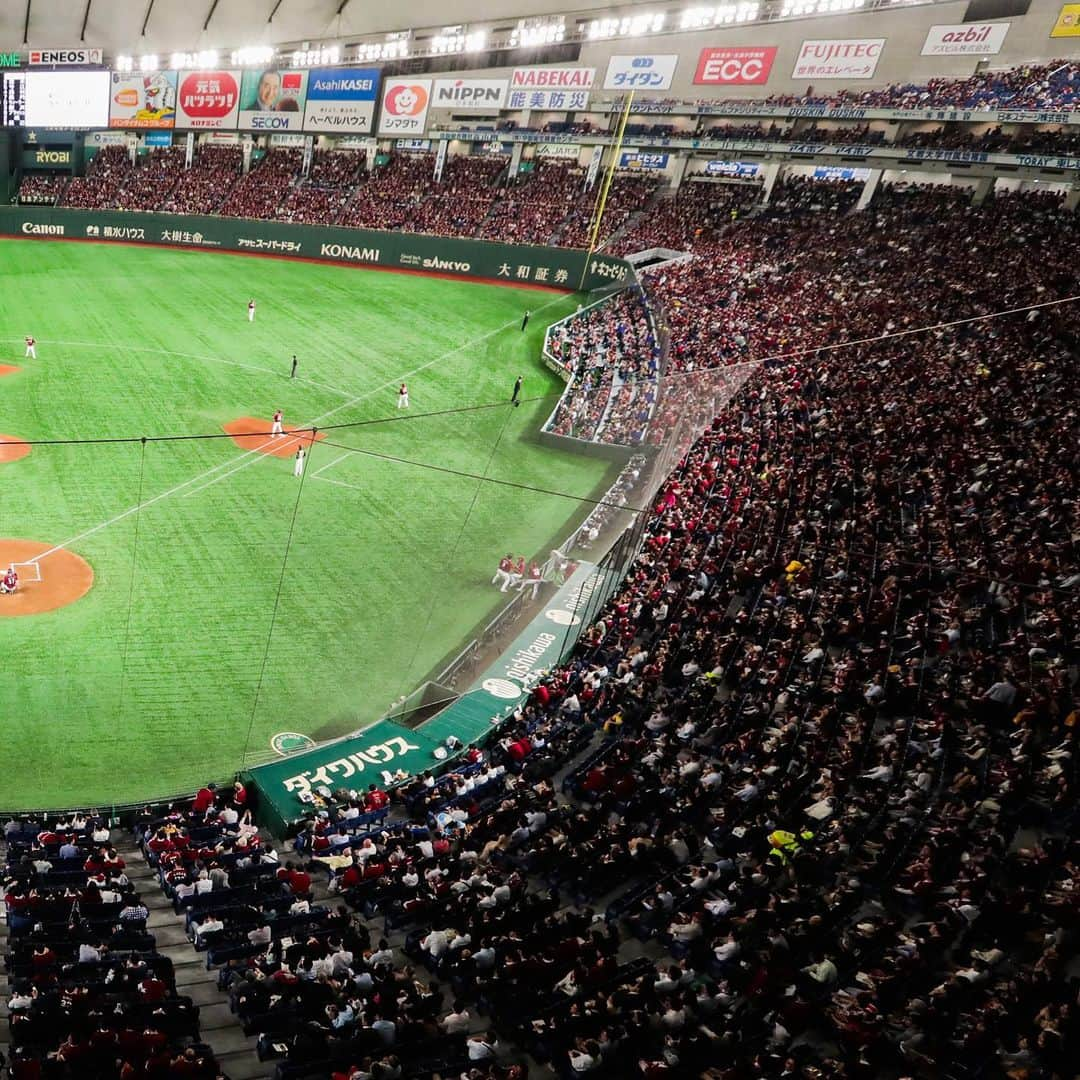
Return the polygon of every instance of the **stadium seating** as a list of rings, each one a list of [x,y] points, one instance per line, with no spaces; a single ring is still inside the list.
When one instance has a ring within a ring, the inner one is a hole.
[[[9,936],[4,960],[9,987],[8,1007],[11,1047],[10,1073],[16,1080],[44,1076],[87,1076],[184,1075],[212,1079],[220,1074],[212,1052],[199,1041],[199,1007],[177,989],[172,962],[155,951],[155,937],[146,930],[148,910],[125,874],[125,862],[110,845],[110,829],[100,816],[78,814],[56,818],[14,820],[5,827],[7,855],[3,884]]]

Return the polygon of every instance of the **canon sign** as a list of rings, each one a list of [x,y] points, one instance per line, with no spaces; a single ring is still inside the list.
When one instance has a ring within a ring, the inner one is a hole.
[[[768,81],[777,52],[777,47],[728,47],[724,48],[706,48],[701,51],[694,79],[694,85],[764,85]]]
[[[58,225],[42,224],[31,222],[23,222],[21,230],[23,234],[39,236],[61,236],[65,235],[65,225]]]

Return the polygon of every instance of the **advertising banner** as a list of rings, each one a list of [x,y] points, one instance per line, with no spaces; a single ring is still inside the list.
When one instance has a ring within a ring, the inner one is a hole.
[[[427,139],[417,139],[399,139],[395,140],[395,149],[408,152],[428,152],[431,148],[431,140]]]
[[[76,48],[74,49],[36,49],[29,52],[28,61],[29,65],[34,66],[44,65],[49,66],[80,66],[101,65],[103,61],[103,51],[99,48]]]
[[[172,133],[167,131],[149,131],[143,136],[144,145],[151,147],[170,147],[172,144]]]
[[[240,72],[228,70],[180,73],[177,94],[177,110],[176,127],[185,128],[232,130],[236,128],[240,101]]]
[[[1080,36],[1080,3],[1071,3],[1062,5],[1057,21],[1051,31],[1051,37],[1075,37]]]
[[[308,70],[247,70],[243,72],[240,96],[239,126],[242,130],[263,131],[300,131],[303,125],[308,77]]]
[[[873,78],[887,39],[816,39],[803,41],[792,74],[792,78],[861,80]]]
[[[701,51],[693,81],[695,85],[762,85],[767,84],[778,49],[774,46],[766,47],[740,47],[706,48]]]
[[[422,136],[425,130],[427,114],[431,99],[432,79],[395,78],[386,80],[382,95],[379,123],[379,134],[387,135]]]
[[[117,72],[111,73],[109,113],[109,126],[137,129],[171,129],[175,126],[178,72],[169,71],[146,74],[124,74]]]
[[[578,160],[580,156],[581,148],[579,144],[569,144],[548,143],[544,144],[537,144],[534,149],[534,157],[556,158]],[[602,146],[596,149],[602,150]]]
[[[704,172],[709,175],[750,179],[758,177],[761,167],[758,163],[733,161],[711,160],[706,163]]]
[[[588,108],[589,96],[588,90],[592,87],[595,75],[595,68],[560,67],[550,68],[518,68],[512,73],[507,107],[514,109],[582,110]]]
[[[851,181],[866,181],[869,177],[871,171],[867,168],[834,166],[818,166],[813,170],[813,179]]]
[[[992,55],[1000,52],[1010,26],[1008,22],[931,26],[921,50],[922,56],[961,55]]]
[[[32,127],[78,129],[107,128],[109,113],[109,73],[105,71],[40,71],[26,72],[26,126]]]
[[[459,111],[496,111],[505,107],[508,88],[507,80],[503,79],[439,79],[435,80],[432,107],[453,109]]]
[[[337,68],[333,69],[313,69],[309,74],[303,125],[308,132],[368,134],[374,130],[374,114],[379,82],[379,70],[375,68]]]
[[[87,134],[84,145],[98,147],[121,145],[126,145],[127,137],[124,132],[110,131],[96,131]]]
[[[628,151],[621,154],[619,164],[619,168],[662,170],[668,166],[669,154],[665,153],[650,153],[638,151]]]
[[[664,55],[613,55],[609,61],[602,89],[667,89],[671,87],[678,60],[678,55],[666,54]]]

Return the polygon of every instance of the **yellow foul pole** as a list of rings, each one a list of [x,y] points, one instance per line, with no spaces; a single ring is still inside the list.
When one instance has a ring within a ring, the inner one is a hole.
[[[617,165],[620,159],[626,128],[631,111],[634,92],[632,89],[627,96],[617,129],[616,138],[600,190],[590,230],[587,254],[590,256],[596,250],[600,236],[600,231],[607,201]],[[588,265],[587,258],[579,288],[583,284]]]

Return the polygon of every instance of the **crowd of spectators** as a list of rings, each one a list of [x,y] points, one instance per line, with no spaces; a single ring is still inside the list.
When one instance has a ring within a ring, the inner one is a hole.
[[[273,148],[268,150],[261,160],[253,165],[248,173],[238,179],[229,192],[221,206],[219,212],[222,216],[269,220],[273,219],[299,175],[302,161],[302,151],[294,148]]]
[[[549,328],[545,349],[570,373],[570,382],[545,429],[551,433],[581,439],[636,444],[642,442],[656,397],[661,350],[646,299],[637,287],[600,302]]]
[[[56,205],[69,179],[68,175],[63,173],[26,173],[21,179],[16,201],[23,205]]]
[[[842,90],[826,94],[810,85],[803,94],[777,94],[758,99],[744,97],[720,101],[713,99],[697,101],[696,105],[704,109],[731,106],[743,108],[755,101],[763,105],[782,107],[807,106],[837,107],[1014,110],[1058,110],[1075,105],[1080,99],[1080,61],[1070,58],[1049,61],[1040,65],[1028,64],[1001,70],[987,70],[957,79],[937,78],[924,84],[898,83],[858,90]],[[684,107],[686,103],[668,99],[640,99],[634,102],[636,113],[669,113]],[[615,98],[612,106],[622,105],[621,99]]]
[[[113,846],[108,820],[97,813],[12,819],[4,827],[7,855],[2,884],[9,936],[6,958],[11,1056],[8,1064],[14,1080],[92,1076],[117,1080],[131,1080],[135,1077],[191,1077],[212,1080],[220,1075],[213,1053],[199,1041],[199,1008],[178,991],[171,961],[156,951],[154,936],[145,930],[149,911],[125,872],[126,863]]]
[[[943,324],[1067,295],[1080,227],[1049,198],[1003,197],[975,211],[941,189],[895,188],[853,220],[829,205],[733,224],[701,243],[727,254],[762,234],[747,264],[672,285],[705,333],[680,340],[692,324],[671,326],[676,368],[729,363],[728,352],[764,361],[658,490],[635,565],[564,666],[544,676],[484,757],[466,759],[446,778],[418,777],[391,818],[334,828],[334,856],[321,858],[346,903],[407,933],[405,951],[457,997],[452,1016],[481,1011],[492,1028],[573,1076],[712,1076],[1069,1075],[1077,1056],[1077,770],[1075,457],[1049,451],[1076,444],[1075,325],[1065,306],[948,327]],[[664,949],[665,960],[641,960],[638,938]],[[932,274],[911,253],[936,252]],[[569,762],[559,794],[550,777]]]
[[[209,214],[217,212],[239,179],[242,171],[243,155],[239,146],[203,146],[196,150],[190,169],[183,170],[178,181],[160,207],[165,212],[184,214]]]
[[[295,184],[288,192],[275,216],[279,220],[312,224],[328,224],[336,221],[350,198],[366,159],[365,152],[347,151],[318,151],[313,156],[309,175]]]

